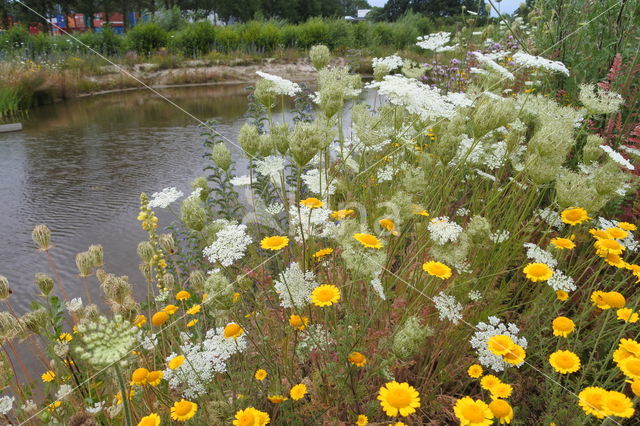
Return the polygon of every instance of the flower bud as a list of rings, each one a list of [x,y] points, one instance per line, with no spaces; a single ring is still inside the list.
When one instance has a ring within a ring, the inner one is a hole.
[[[4,300],[8,298],[11,292],[10,289],[8,280],[5,276],[1,275],[0,276],[0,300]]]
[[[44,251],[48,251],[51,247],[51,232],[49,228],[45,225],[41,224],[34,227],[32,234],[32,239],[36,244],[39,250]]]
[[[311,123],[299,122],[295,127],[290,140],[290,147],[291,153],[298,166],[303,167],[313,158],[318,151],[318,147],[322,145],[321,135],[316,126]]]
[[[175,283],[175,279],[173,274],[169,273],[165,273],[161,278],[159,283],[160,287],[166,290],[168,289],[172,289],[174,287]]]
[[[232,162],[231,154],[230,152],[224,143],[218,143],[212,147],[211,157],[215,164],[224,171],[228,171],[229,168]]]
[[[249,157],[254,157],[259,149],[259,143],[258,139],[259,133],[257,127],[246,122],[241,128],[239,133],[238,140],[240,145],[245,152]]]
[[[201,202],[197,199],[189,197],[182,202],[181,209],[181,219],[184,225],[193,230],[197,231],[201,231],[205,225],[207,220],[207,211],[202,207]]]
[[[197,177],[192,181],[191,186],[192,190],[195,190],[199,188],[201,189],[200,196],[200,198],[202,202],[206,202],[207,199],[210,192],[210,190],[208,182],[206,178],[204,177]]]
[[[100,316],[100,312],[98,306],[94,304],[88,304],[82,311],[82,318],[93,322],[97,321]]]
[[[232,285],[224,275],[220,273],[213,273],[208,276],[204,284],[204,290],[208,295],[207,300],[207,304],[219,309],[225,310],[230,308],[232,304],[232,297],[234,290]]]
[[[327,46],[323,45],[316,45],[310,48],[309,55],[310,59],[315,69],[319,71],[325,67],[329,63],[330,57],[330,52]]]
[[[94,265],[94,267],[101,268],[104,266],[104,253],[103,246],[98,244],[99,245],[91,245],[88,250],[88,251],[91,255],[93,259]]]
[[[273,150],[273,144],[271,138],[269,134],[261,134],[258,139],[259,145],[259,155],[265,157],[270,156]]]
[[[144,277],[147,282],[151,282],[153,280],[152,267],[150,263],[140,263],[139,266],[139,270]]]
[[[138,244],[137,249],[137,253],[139,257],[143,262],[147,263],[151,263],[154,254],[154,250],[152,244],[148,241],[143,241]]]
[[[270,129],[271,141],[280,154],[284,156],[287,152],[289,148],[289,129],[287,123],[280,124],[273,124]]]
[[[86,277],[91,274],[94,266],[94,258],[90,252],[87,251],[76,254],[76,265],[79,271],[79,275],[82,277]]]
[[[38,333],[40,329],[47,327],[48,318],[48,314],[44,308],[40,308],[33,311],[27,313],[23,315],[20,319],[20,321],[25,328],[34,333]]]
[[[275,93],[274,95],[275,84],[274,82],[263,78],[256,82],[256,84],[254,92],[254,96],[258,102],[268,108],[272,108],[274,105]]]
[[[189,276],[189,284],[195,291],[200,292],[204,292],[204,286],[206,278],[205,274],[200,270],[195,269],[191,272]]]
[[[42,273],[35,273],[35,283],[38,288],[42,294],[42,295],[47,296],[50,294],[54,286],[54,280],[46,274]]]
[[[170,254],[174,254],[175,252],[175,242],[172,234],[160,234],[158,238],[159,238],[158,242],[162,250]]]

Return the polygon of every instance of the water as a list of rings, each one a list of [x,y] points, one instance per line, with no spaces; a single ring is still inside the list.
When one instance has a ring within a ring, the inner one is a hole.
[[[137,243],[147,238],[136,219],[139,205],[139,194],[144,191],[150,194],[168,186],[176,186],[188,194],[189,184],[195,177],[204,175],[202,170],[209,160],[202,157],[206,153],[197,121],[150,92],[141,90],[86,98],[33,110],[24,122],[24,131],[0,135],[0,273],[9,279],[13,293],[9,300],[15,310],[21,313],[27,311],[32,300],[37,298],[37,290],[32,280],[36,272],[50,272],[45,255],[36,251],[30,234],[34,226],[43,222],[51,228],[55,247],[51,252],[61,276],[63,285],[69,296],[86,299],[75,263],[75,255],[92,244],[104,245],[106,270],[119,275],[128,275],[138,299],[146,294],[146,285],[138,270]],[[236,139],[247,105],[245,85],[224,85],[166,89],[160,91],[200,120],[218,119],[217,130],[232,140]],[[89,287],[94,302],[102,299],[96,277],[89,277]],[[169,212],[159,212],[161,228],[173,219]]]

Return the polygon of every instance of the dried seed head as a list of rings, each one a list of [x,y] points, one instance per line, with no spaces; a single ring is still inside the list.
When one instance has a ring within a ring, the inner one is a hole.
[[[170,273],[165,273],[161,278],[159,283],[160,287],[166,290],[168,290],[173,289],[173,288],[175,284],[175,280],[174,276]]]
[[[139,270],[147,282],[151,282],[153,279],[152,267],[151,264],[147,263],[140,263],[139,266]]]
[[[29,312],[23,315],[20,319],[22,325],[30,331],[34,333],[38,333],[40,329],[47,327],[48,314],[44,308],[39,308],[39,309]],[[12,316],[12,321],[14,321],[13,318]]]
[[[104,266],[104,251],[102,245],[91,245],[88,250],[92,257],[94,262],[94,267],[101,268]]]
[[[107,275],[107,273],[104,269],[100,268],[96,270],[96,276],[99,282],[102,284],[105,279]]]
[[[195,291],[200,292],[204,291],[204,287],[206,276],[201,270],[195,270],[190,273],[189,278],[189,284]]]
[[[51,242],[51,232],[49,228],[45,225],[41,224],[34,227],[32,234],[32,238],[39,250],[44,251],[48,251],[52,247]]]
[[[44,273],[35,273],[35,283],[38,289],[39,289],[43,296],[48,296],[51,292],[54,286],[54,282],[52,278]]]
[[[240,145],[249,157],[254,157],[258,151],[259,145],[258,139],[259,133],[257,127],[246,122],[241,128],[239,133],[238,140]]]
[[[138,244],[137,249],[137,253],[139,257],[143,262],[147,263],[151,263],[154,253],[154,249],[152,245],[149,241],[143,241]]]
[[[162,250],[170,254],[174,254],[175,252],[175,242],[172,234],[160,234],[158,238],[159,238],[158,242]]]
[[[5,276],[1,275],[0,276],[0,300],[4,300],[8,298],[11,292],[10,289],[8,280]]]
[[[80,277],[87,277],[92,273],[94,265],[94,258],[90,252],[87,251],[76,254],[76,265],[78,269]]]

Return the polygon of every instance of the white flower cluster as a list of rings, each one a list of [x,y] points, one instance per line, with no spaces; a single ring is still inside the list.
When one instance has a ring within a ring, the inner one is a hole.
[[[464,207],[456,210],[456,216],[459,216],[464,217],[469,215],[470,211],[468,208],[464,208]]]
[[[172,203],[178,199],[183,196],[183,192],[174,187],[169,187],[162,190],[163,191],[153,193],[148,205],[152,209],[157,207],[164,208],[168,207]]]
[[[451,33],[447,32],[437,32],[439,33],[434,33],[424,36],[419,36],[417,39],[416,45],[426,50],[433,50],[437,52],[452,50],[453,46],[444,46],[450,41]]]
[[[318,169],[312,169],[301,175],[302,179],[309,189],[309,190],[315,194],[324,195],[331,195],[335,193],[336,186],[335,182],[331,176],[331,182],[327,182],[327,175],[322,175]]]
[[[269,156],[255,161],[256,171],[263,176],[272,178],[277,184],[280,180],[279,178],[281,170],[284,170],[285,165],[284,158],[277,156]]]
[[[105,404],[105,401],[100,401],[96,403],[92,406],[84,408],[86,409],[84,410],[91,414],[96,414],[100,413],[103,409]]]
[[[624,145],[621,145],[620,148],[626,152],[635,156],[640,157],[640,150]]]
[[[64,400],[68,397],[73,393],[73,389],[70,385],[66,384],[61,384],[56,394],[56,399],[59,400]]]
[[[536,213],[536,215],[546,222],[550,226],[558,230],[562,230],[565,226],[561,219],[560,214],[554,210],[550,209],[548,206],[543,209],[539,209]]]
[[[303,206],[292,205],[289,210],[290,218],[290,230],[291,234],[295,235],[295,240],[302,243],[302,232],[304,232],[304,238],[320,236],[328,236],[333,230],[335,224],[329,220],[332,211],[323,207],[321,208],[311,208]]]
[[[495,230],[497,231],[493,232],[489,235],[489,239],[493,242],[497,244],[499,244],[507,240],[510,236],[510,232],[506,230]]]
[[[464,229],[456,223],[451,221],[447,216],[433,218],[428,225],[428,229],[431,238],[436,244],[443,245],[448,242],[455,242]]]
[[[302,334],[300,341],[295,350],[299,357],[304,358],[309,355],[310,352],[315,351],[322,351],[330,346],[335,345],[335,340],[327,329],[326,329],[320,324],[312,324],[307,327]]]
[[[487,345],[489,338],[495,335],[506,335],[510,337],[514,343],[526,349],[528,345],[526,338],[522,337],[518,337],[519,329],[515,324],[509,323],[505,326],[500,319],[492,315],[488,319],[489,323],[479,322],[476,326],[476,331],[470,339],[471,346],[477,351],[478,359],[481,365],[496,372],[500,372],[510,365],[503,361],[501,357],[495,355],[490,352]],[[524,362],[515,366],[520,367]]]
[[[555,291],[561,290],[563,291],[570,292],[576,290],[577,288],[574,282],[573,278],[567,275],[563,272],[557,269],[555,269],[551,278],[547,281],[547,285],[548,285]]]
[[[379,94],[385,96],[390,103],[406,108],[409,113],[418,115],[422,120],[435,120],[441,118],[454,118],[457,106],[468,103],[464,100],[466,96],[462,94],[455,94],[455,96],[446,96],[441,94],[439,89],[430,87],[414,79],[405,77],[401,75],[388,75],[384,77],[383,81],[370,83],[367,87],[377,89]]]
[[[636,168],[631,163],[618,152],[612,148],[606,145],[600,145],[600,148],[607,153],[610,158],[615,162],[628,169],[629,170],[633,170]]]
[[[11,396],[6,396],[6,395],[0,398],[0,414],[5,415],[7,415],[10,411],[12,409],[15,398]]]
[[[267,73],[260,71],[255,72],[261,77],[274,83],[274,88],[273,86],[272,92],[277,95],[295,96],[297,93],[301,92],[301,88],[298,84],[291,81],[278,76]]]
[[[523,246],[527,249],[526,256],[536,262],[545,264],[551,268],[555,268],[558,263],[551,253],[543,249],[532,243],[524,243]]]
[[[282,212],[284,208],[283,204],[279,202],[272,202],[270,205],[265,208],[265,211],[270,214],[274,216]]]
[[[224,338],[224,327],[208,329],[204,340],[200,343],[195,343],[188,342],[181,346],[181,351],[186,359],[175,371],[168,368],[164,370],[164,377],[173,389],[180,389],[184,397],[190,399],[196,398],[206,392],[206,385],[213,380],[215,373],[223,373],[227,370],[226,362],[232,355],[243,352],[248,347],[244,334],[236,338]],[[167,359],[168,362],[177,355],[172,353]]]
[[[512,57],[515,63],[521,66],[532,68],[536,68],[564,74],[568,77],[570,75],[569,71],[563,63],[559,61],[554,61],[538,56],[531,55],[521,51],[517,51]]]
[[[508,70],[497,63],[492,59],[486,55],[485,55],[480,52],[476,51],[474,52],[470,52],[478,61],[479,63],[483,65],[491,71],[496,73],[509,80],[514,80],[515,76]]]
[[[588,111],[594,114],[611,114],[617,112],[621,106],[625,101],[621,95],[612,91],[605,90],[592,84],[584,84],[580,86],[579,99],[581,103],[585,106]]]
[[[395,173],[395,172],[394,168],[392,164],[388,164],[383,167],[377,170],[377,179],[378,183],[381,183],[386,181],[390,181],[392,180]]]
[[[374,290],[382,300],[386,300],[386,296],[385,296],[383,287],[380,279],[378,275],[376,277],[372,279],[370,283]]]
[[[251,184],[250,176],[246,175],[242,175],[244,176],[239,176],[235,177],[230,180],[230,183],[235,186],[246,186]],[[257,160],[260,161],[262,160]]]
[[[315,280],[315,274],[311,271],[303,272],[300,266],[297,262],[292,262],[285,271],[281,272],[278,278],[274,283],[274,287],[280,298],[282,308],[304,308],[310,301],[310,293],[319,285]]]
[[[225,223],[225,225],[216,235],[216,240],[209,246],[203,250],[203,255],[212,263],[220,262],[224,266],[229,266],[244,257],[248,245],[252,242],[251,238],[246,233],[247,229],[246,225],[232,223],[222,220],[216,221]]]
[[[462,314],[463,306],[452,296],[448,295],[441,291],[439,294],[433,297],[433,301],[436,308],[439,314],[439,319],[442,320],[448,319],[454,324],[458,324],[462,318]]]
[[[71,313],[74,313],[78,311],[83,307],[83,303],[81,298],[79,296],[78,298],[74,298],[66,303],[67,310]]]
[[[467,137],[463,137],[460,142],[456,154],[449,164],[454,165],[465,163],[475,165],[483,165],[492,170],[498,169],[504,164],[507,159],[507,145],[504,141],[500,141],[492,143],[485,143],[481,140],[477,141],[472,138]]]
[[[138,334],[138,340],[140,344],[144,349],[149,351],[154,350],[157,344],[157,339],[156,334],[151,334],[150,336],[146,336],[142,329],[140,330]]]
[[[472,301],[478,301],[482,299],[482,295],[479,291],[475,290],[471,290],[468,294],[469,299]]]
[[[374,69],[378,66],[382,65],[387,67],[389,72],[402,67],[403,65],[403,59],[395,54],[390,56],[381,58],[373,58],[372,62],[372,66]]]

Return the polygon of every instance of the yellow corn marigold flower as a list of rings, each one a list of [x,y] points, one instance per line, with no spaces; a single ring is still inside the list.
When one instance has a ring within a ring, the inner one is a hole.
[[[362,367],[367,363],[367,359],[366,356],[359,352],[354,351],[349,354],[348,357],[349,362],[358,367]]]
[[[590,297],[591,300],[594,306],[596,306],[600,309],[608,309],[611,307],[605,302],[604,298],[605,292],[601,291],[594,291]]]
[[[395,225],[393,221],[387,218],[386,218],[378,221],[379,225],[383,228],[390,232],[394,230],[395,229]]]
[[[372,248],[379,249],[383,247],[381,241],[375,236],[370,234],[362,233],[355,233],[352,237],[362,244],[365,248]]]
[[[607,255],[603,257],[606,263],[612,266],[619,268],[626,268],[627,264],[621,257],[620,255],[612,253],[608,253]]]
[[[596,254],[601,257],[605,257],[609,254],[621,255],[626,248],[621,244],[617,241],[613,239],[599,239],[593,244],[596,249]]]
[[[131,379],[131,383],[135,385],[142,385],[146,383],[149,372],[149,370],[145,368],[138,368],[132,372]]]
[[[640,397],[640,379],[636,379],[632,381],[631,380],[627,380],[626,382],[631,384],[631,388],[632,392],[636,397]]]
[[[606,230],[593,228],[589,230],[589,232],[592,236],[594,238],[597,240],[602,239],[613,239],[612,235],[607,232]]]
[[[610,292],[605,292],[602,296],[604,303],[608,305],[609,307],[619,309],[624,307],[626,303],[625,297],[619,292],[612,291]]]
[[[58,400],[56,400],[47,406],[47,410],[51,412],[53,412],[58,408],[61,406],[62,402]]]
[[[546,281],[550,279],[553,275],[553,270],[547,265],[543,263],[528,263],[523,270],[524,275],[525,274],[526,278],[533,282]]]
[[[630,418],[634,413],[633,403],[632,400],[622,393],[615,391],[608,391],[604,398],[604,408],[608,411],[609,415],[624,418]]]
[[[203,293],[202,296],[202,303],[203,303],[207,300],[208,296],[208,293]]]
[[[611,227],[613,228],[608,228],[604,230],[609,233],[613,239],[622,239],[626,238],[629,234],[628,232],[624,230],[617,227]]]
[[[504,383],[498,383],[490,389],[490,394],[491,392],[492,397],[499,398],[508,398],[511,396],[513,389],[511,385]]]
[[[137,315],[133,323],[133,325],[134,325],[140,328],[141,327],[147,322],[147,319],[145,315]]]
[[[148,384],[155,387],[155,386],[159,385],[162,379],[164,374],[163,371],[159,370],[154,370],[156,371],[150,371],[147,376],[146,378],[147,384]]]
[[[70,342],[73,338],[71,334],[69,333],[62,333],[61,335],[60,333],[59,340],[61,341]]]
[[[467,373],[471,378],[479,378],[482,376],[483,372],[483,367],[478,364],[473,364],[468,368]]]
[[[315,252],[312,256],[318,260],[319,260],[328,255],[332,253],[333,253],[334,249],[332,248],[325,248]]]
[[[563,374],[567,374],[575,372],[579,370],[581,365],[579,357],[574,353],[570,351],[564,350],[560,350],[553,353],[549,356],[549,362],[556,372]]]
[[[621,308],[623,309],[619,309],[616,311],[617,317],[617,319],[620,320],[630,323],[635,323],[638,321],[639,317],[638,313],[633,312],[633,310],[629,308]]]
[[[151,322],[153,325],[158,327],[163,325],[169,318],[169,314],[163,311],[159,311],[154,314],[151,319]]]
[[[198,321],[198,319],[193,319],[187,323],[186,326],[188,327],[192,327],[196,325]]]
[[[270,237],[266,237],[261,240],[261,248],[276,251],[282,249],[288,245],[289,239],[285,236],[272,236]]]
[[[624,338],[620,340],[619,344],[619,348],[639,358],[640,358],[640,343],[632,339]]]
[[[489,374],[485,376],[480,380],[480,384],[482,388],[489,391],[498,384],[502,383],[500,379],[494,375]]]
[[[427,217],[430,215],[426,210],[421,210],[416,213],[418,215],[419,215]]]
[[[481,400],[473,400],[470,396],[466,396],[457,400],[454,409],[454,414],[459,420],[461,425],[485,426],[489,426],[493,424],[494,415],[488,405]]]
[[[47,371],[41,375],[41,378],[43,382],[50,382],[54,380],[56,376],[55,372],[51,370],[49,370]]]
[[[608,411],[604,405],[604,399],[608,392],[604,389],[599,387],[587,387],[580,392],[578,396],[579,400],[579,405],[587,415],[592,415],[598,419],[602,419],[608,416]]]
[[[337,220],[341,220],[354,215],[355,211],[351,209],[341,209],[343,210],[338,210],[334,212],[332,212],[330,216],[334,219]]]
[[[186,313],[190,315],[194,315],[200,312],[201,310],[201,305],[199,304],[193,306],[186,311]]]
[[[305,329],[308,324],[308,318],[309,317],[292,314],[289,319],[289,323],[292,327],[296,328],[301,331]]]
[[[582,208],[571,208],[561,211],[561,221],[572,226],[580,224],[590,219],[587,214],[586,210]]]
[[[233,292],[232,298],[232,302],[235,303],[239,300],[240,296],[241,296],[240,293],[236,292],[234,294]]]
[[[229,324],[225,326],[223,333],[224,338],[234,338],[234,339],[239,337],[242,335],[244,331],[238,324],[234,323],[229,323]]]
[[[271,402],[275,404],[278,404],[283,402],[288,399],[288,398],[282,395],[271,395],[266,398]]]
[[[627,231],[633,231],[637,230],[637,226],[634,224],[627,222],[618,222],[617,227]]]
[[[341,296],[339,289],[335,285],[325,284],[317,287],[312,291],[311,296],[311,302],[316,306],[322,307],[326,306],[330,306],[338,302]]]
[[[175,305],[169,304],[161,310],[169,315],[174,315],[177,310],[180,309]]]
[[[499,422],[499,424],[510,424],[511,420],[513,419],[514,415],[513,409],[509,403],[501,399],[495,399],[489,404],[489,408],[493,415]]]
[[[159,415],[155,413],[152,413],[142,418],[141,419],[137,426],[159,426],[161,422],[161,419]]]
[[[630,356],[622,360],[618,363],[618,366],[624,375],[631,379],[640,379],[640,359],[634,356]]]
[[[122,394],[123,393],[119,392],[115,395],[116,403],[119,404],[117,405],[122,404]],[[135,393],[134,389],[130,389],[130,390],[128,394],[128,400],[132,400],[132,399],[135,394]]]
[[[435,261],[428,261],[422,265],[422,269],[430,275],[444,280],[452,276],[452,272],[450,267],[443,263]]]
[[[313,197],[311,197],[300,201],[300,205],[305,206],[312,209],[314,208],[318,208],[323,207],[325,203],[318,199]]]
[[[555,248],[560,249],[572,250],[577,246],[574,242],[567,238],[553,238],[550,242]]]
[[[368,425],[368,418],[366,415],[360,414],[355,422],[356,426],[364,426]]]
[[[514,365],[518,365],[524,362],[526,357],[526,353],[523,347],[519,345],[515,344],[503,357],[503,361],[509,364]]]
[[[171,419],[183,422],[188,420],[196,414],[198,407],[196,403],[182,399],[179,401],[175,402],[171,408]]]
[[[487,346],[489,351],[495,355],[501,356],[507,354],[509,351],[515,344],[509,335],[494,335],[489,338],[487,342]]]
[[[259,369],[255,372],[254,377],[255,379],[261,381],[263,381],[267,376],[268,375],[266,370],[262,369]]]
[[[559,316],[552,321],[553,334],[554,336],[567,337],[570,333],[574,331],[575,327],[575,324],[569,317]]]
[[[262,426],[270,423],[270,418],[267,412],[263,412],[258,410],[253,407],[249,407],[245,409],[236,412],[233,423],[234,426]]]
[[[307,392],[307,388],[305,384],[297,384],[290,389],[290,396],[293,400],[297,400],[303,399]]]
[[[568,292],[567,292],[563,290],[557,290],[555,292],[557,299],[561,301],[565,301],[567,300],[569,296]]]
[[[184,363],[185,359],[186,358],[182,355],[178,355],[169,360],[168,364],[167,364],[169,369],[174,370],[178,368]]]
[[[189,299],[191,296],[189,292],[185,290],[181,290],[183,291],[179,291],[176,295],[176,300],[181,301]]]
[[[393,381],[387,383],[379,389],[379,392],[377,397],[383,410],[388,416],[393,417],[400,415],[405,417],[415,412],[420,406],[420,398],[417,390],[406,382],[400,383]]]

